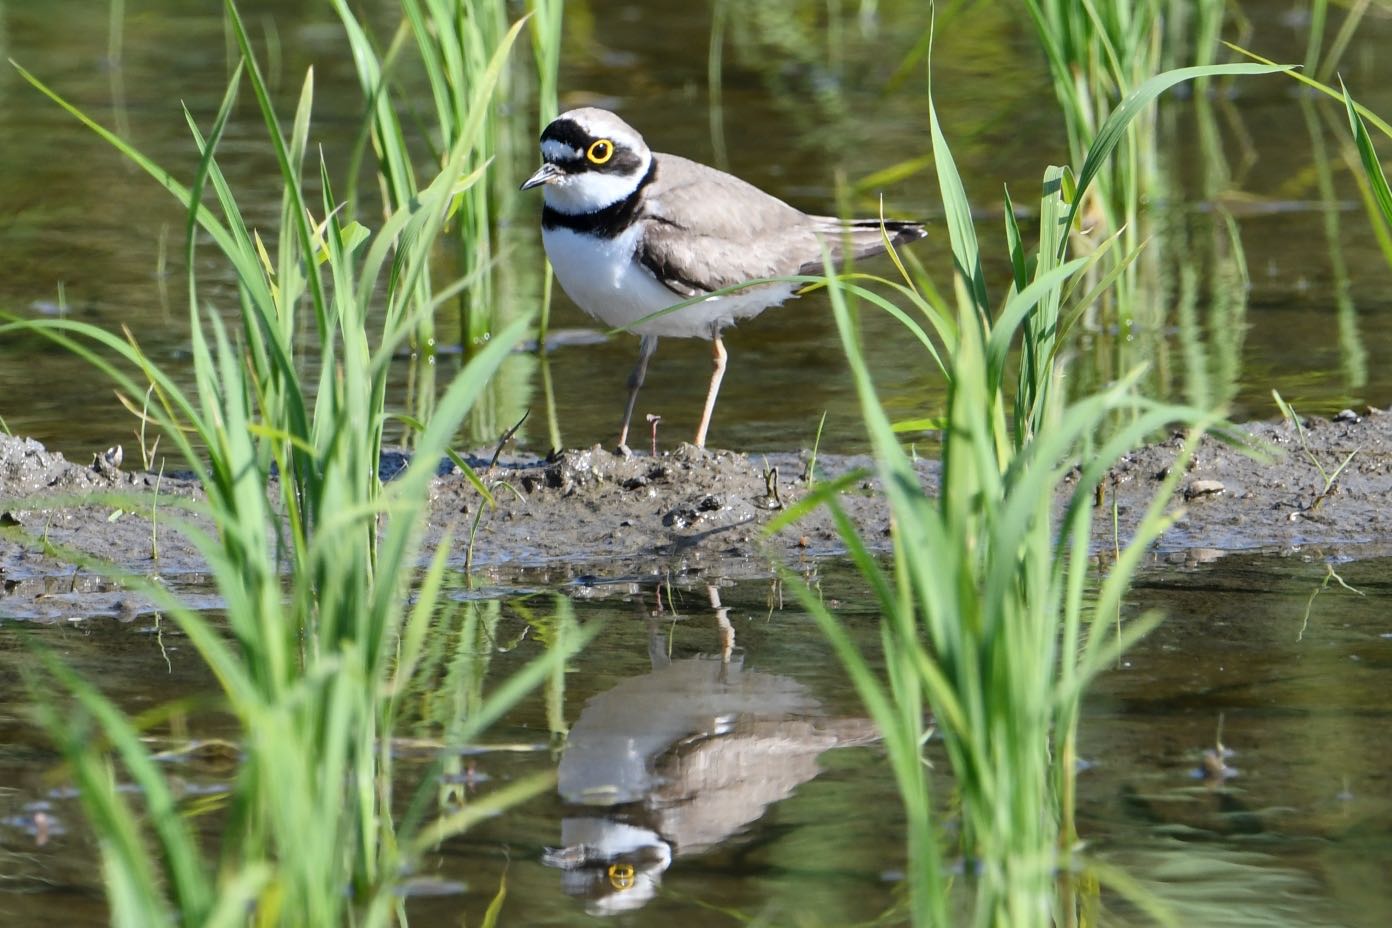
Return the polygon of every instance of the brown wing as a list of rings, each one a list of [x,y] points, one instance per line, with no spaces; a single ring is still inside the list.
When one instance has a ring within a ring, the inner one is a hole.
[[[678,156],[656,154],[657,173],[642,211],[643,231],[637,257],[671,290],[687,297],[756,279],[794,274],[818,249],[813,218],[735,177]]]
[[[643,230],[636,256],[672,292],[688,297],[757,279],[820,272],[823,239],[835,261],[840,261],[848,249],[857,258],[884,250],[879,220],[843,221],[809,215],[735,177],[678,156],[655,153],[657,172],[640,214]],[[918,223],[887,222],[892,241],[910,241],[925,234]]]

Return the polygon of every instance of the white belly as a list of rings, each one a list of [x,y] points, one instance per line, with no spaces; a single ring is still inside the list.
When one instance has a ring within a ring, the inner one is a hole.
[[[648,316],[683,301],[633,259],[638,229],[637,225],[614,239],[603,239],[562,228],[543,230],[543,243],[560,285],[580,308],[604,324],[642,335],[710,338],[714,331],[755,315],[770,306],[777,305],[791,296],[795,285],[769,285],[741,293],[708,299],[646,322],[638,322]]]

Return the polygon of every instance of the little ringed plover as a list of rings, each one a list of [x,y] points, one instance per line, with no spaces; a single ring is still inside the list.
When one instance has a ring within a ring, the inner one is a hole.
[[[520,188],[544,187],[543,244],[562,288],[582,310],[608,326],[630,330],[641,337],[638,363],[631,376],[619,444],[625,449],[635,402],[660,335],[711,339],[714,367],[694,444],[703,448],[726,363],[721,330],[786,300],[798,287],[793,284],[765,284],[707,299],[651,319],[646,317],[686,300],[752,280],[822,272],[824,245],[835,261],[882,253],[886,237],[893,246],[913,241],[927,234],[921,222],[841,219],[807,214],[731,175],[675,155],[651,152],[640,134],[615,114],[596,108],[579,108],[560,115],[546,127],[539,140],[543,164]]]

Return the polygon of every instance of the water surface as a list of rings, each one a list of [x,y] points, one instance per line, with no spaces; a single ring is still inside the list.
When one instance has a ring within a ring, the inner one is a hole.
[[[719,613],[701,584],[660,591],[652,585],[573,588],[579,623],[604,623],[599,637],[573,664],[562,692],[538,693],[509,714],[479,749],[460,755],[439,791],[470,795],[531,772],[560,768],[560,788],[447,842],[419,875],[454,892],[416,897],[409,906],[423,924],[479,920],[506,872],[508,924],[583,924],[601,913],[634,912],[632,924],[710,925],[762,917],[775,924],[855,925],[895,909],[902,858],[902,817],[891,774],[837,663],[805,615],[771,583],[746,582],[718,587]],[[1392,733],[1385,701],[1392,661],[1384,562],[1341,565],[1341,574],[1362,596],[1333,586],[1310,601],[1325,575],[1324,566],[1294,558],[1234,556],[1185,570],[1157,565],[1138,586],[1132,608],[1164,608],[1170,619],[1097,683],[1083,708],[1079,824],[1091,858],[1125,868],[1192,924],[1381,925],[1392,915],[1380,876],[1392,861],[1392,804],[1385,779]],[[77,803],[54,774],[55,756],[24,718],[28,696],[12,688],[0,708],[6,731],[0,758],[0,851],[7,875],[0,907],[5,923],[103,924],[99,872]],[[133,711],[176,697],[209,693],[213,684],[181,637],[140,618],[127,625],[101,619],[37,631],[0,625],[0,662],[14,680],[32,642],[53,649]],[[507,601],[469,603],[482,635],[463,640],[464,616],[442,621],[432,635],[435,673],[408,702],[406,737],[438,740],[470,693],[499,681],[542,649],[521,611]],[[865,649],[878,634],[858,581],[831,567],[814,579]],[[226,784],[233,771],[226,754],[207,748],[164,762],[189,802]],[[554,855],[577,838],[631,841],[631,873],[595,866],[560,869]],[[217,719],[196,715],[171,743],[226,736]],[[1203,778],[1202,755],[1222,739],[1231,778]],[[404,793],[423,770],[420,751],[403,741],[401,787]],[[943,815],[951,828],[950,778],[934,778]],[[1106,904],[1120,923],[1138,923],[1124,901],[1109,893]],[[586,785],[628,784],[608,800]],[[544,617],[548,598],[531,596],[526,609]],[[34,813],[47,815],[47,835],[38,842]],[[616,737],[645,761],[632,766]],[[568,753],[554,753],[564,729]]]
[[[1309,413],[1388,401],[1388,267],[1370,230],[1347,161],[1343,111],[1279,76],[1225,84],[1205,105],[1180,92],[1164,101],[1151,288],[1137,330],[1100,329],[1086,337],[1076,376],[1084,384],[1147,361],[1159,393],[1228,405],[1238,419],[1273,416],[1272,387]],[[884,3],[868,29],[850,10],[828,31],[823,5],[769,4],[730,22],[718,111],[712,111],[706,73],[710,12],[704,4],[569,4],[562,105],[596,102],[617,108],[659,149],[717,163],[809,211],[835,211],[839,177],[850,183],[928,151],[926,100],[918,67],[895,73],[928,24],[919,3]],[[0,246],[7,258],[0,309],[27,315],[67,314],[111,327],[127,325],[157,360],[178,370],[187,362],[180,212],[166,194],[6,68],[0,70]],[[82,2],[0,3],[0,41],[6,53],[177,172],[191,172],[194,157],[179,105],[207,123],[229,72],[220,16],[163,1],[128,8],[119,60],[111,59],[108,23]],[[971,4],[940,21],[934,84],[941,119],[979,216],[992,280],[1004,283],[1001,191],[1006,184],[1024,214],[1036,203],[1044,165],[1067,159],[1062,128],[1034,39],[1012,4]],[[811,446],[822,412],[829,413],[822,447],[850,452],[864,444],[826,300],[811,295],[741,326],[727,338],[732,358],[711,441],[754,451]],[[128,420],[97,373],[39,340],[10,337],[0,344],[0,413],[11,428],[76,455],[131,439]],[[467,439],[489,444],[528,407],[553,413],[564,445],[613,440],[636,340],[616,337],[557,350],[551,357],[552,408],[535,358],[516,358]],[[315,142],[340,171],[362,108],[337,24],[319,4],[245,4],[246,18],[276,52],[268,70],[287,114],[307,66],[316,70]],[[644,394],[642,411],[662,414],[664,437],[674,443],[693,431],[709,370],[708,350],[698,342],[667,340],[661,347]],[[864,331],[890,409],[918,415],[942,403],[941,376],[888,319],[867,311]],[[270,225],[277,209],[274,169],[257,114],[247,98],[229,127],[222,160],[251,222]],[[534,308],[539,265],[535,192],[503,206],[511,253],[500,313]],[[1373,52],[1391,38],[1392,22],[1373,15],[1361,25],[1339,68],[1350,88],[1374,111],[1392,111],[1392,66]],[[1303,60],[1306,23],[1286,3],[1248,1],[1249,46],[1280,61]],[[854,209],[874,214],[880,192],[892,214],[935,218],[938,208],[932,171],[924,171],[853,200]],[[534,119],[525,105],[509,105],[518,154],[496,168],[520,178],[533,167]],[[230,282],[212,259],[201,271],[204,300],[231,312]],[[945,287],[949,272],[940,225],[914,251]],[[538,414],[520,432],[524,444],[544,451],[553,438]],[[553,323],[560,328],[594,326],[561,296]],[[445,350],[458,323],[447,309],[439,322]],[[1228,240],[1228,215],[1241,238],[1240,252]],[[439,363],[447,375],[458,359],[447,354]],[[1251,285],[1233,278],[1244,262]],[[398,384],[411,376],[403,358]]]

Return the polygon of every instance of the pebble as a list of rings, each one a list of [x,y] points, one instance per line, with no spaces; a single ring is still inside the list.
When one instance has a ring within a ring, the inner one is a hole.
[[[1189,483],[1184,490],[1185,499],[1190,500],[1203,496],[1215,495],[1225,491],[1225,486],[1221,481],[1209,479],[1198,479]]]

